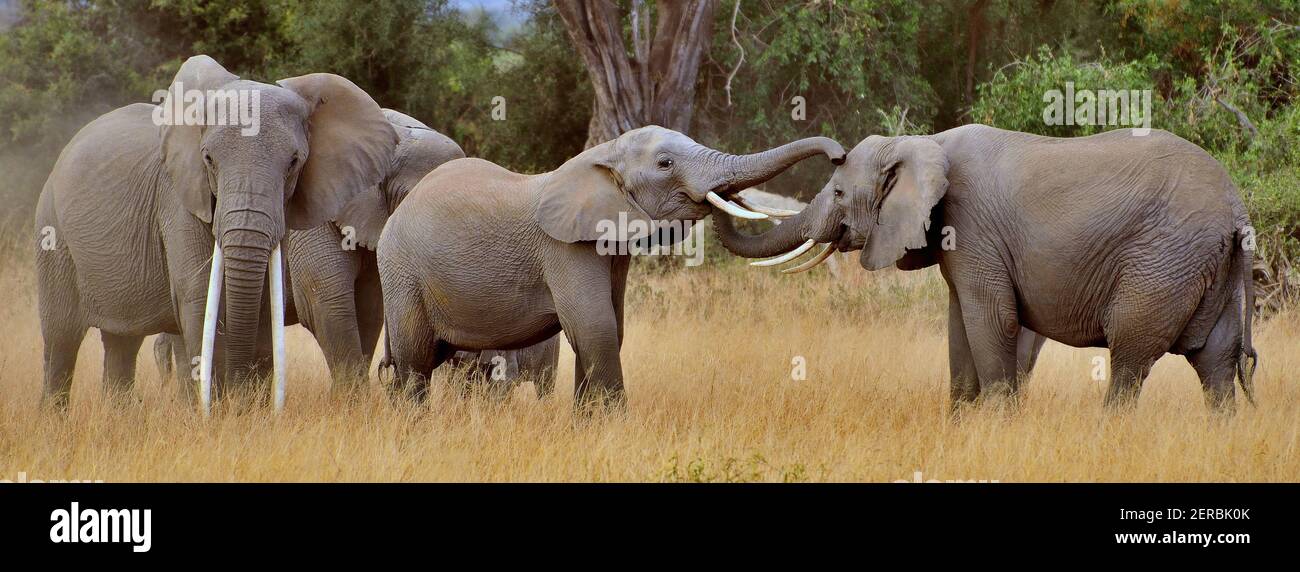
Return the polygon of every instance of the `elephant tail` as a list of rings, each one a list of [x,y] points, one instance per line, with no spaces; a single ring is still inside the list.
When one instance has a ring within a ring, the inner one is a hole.
[[[377,375],[382,383],[384,371],[393,367],[389,330],[385,321],[383,343],[383,354],[378,364]]]
[[[1253,375],[1258,363],[1258,356],[1252,341],[1252,324],[1255,307],[1255,299],[1253,273],[1253,254],[1255,243],[1254,229],[1247,225],[1237,229],[1234,261],[1236,266],[1235,274],[1239,275],[1242,282],[1243,294],[1242,310],[1243,314],[1241,345],[1237,363],[1237,378],[1248,401],[1253,407],[1256,403],[1253,394]]]

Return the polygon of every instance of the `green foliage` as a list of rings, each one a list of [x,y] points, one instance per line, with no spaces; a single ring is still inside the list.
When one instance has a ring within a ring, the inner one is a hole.
[[[850,145],[872,133],[903,123],[907,130],[927,130],[937,102],[929,85],[918,74],[923,56],[917,50],[918,33],[926,10],[907,0],[850,0],[846,1],[783,3],[750,1],[742,2],[733,40],[730,16],[735,3],[725,1],[718,9],[711,55],[702,67],[695,122],[699,140],[734,153],[755,151],[807,136],[824,135]],[[769,186],[785,194],[810,197],[820,186],[829,170],[825,165],[801,165]],[[795,96],[803,98],[803,118],[795,117]],[[737,69],[741,53],[735,42],[744,49],[745,59]],[[730,103],[726,89],[730,78]]]
[[[1065,99],[1069,92],[1078,93],[1087,90],[1095,95],[1098,90],[1126,91],[1131,90],[1153,90],[1152,76],[1161,66],[1153,53],[1138,61],[1117,62],[1107,59],[1096,62],[1078,62],[1070,53],[1054,54],[1044,46],[1037,55],[1007,65],[995,72],[991,80],[978,88],[979,96],[969,114],[973,121],[1012,130],[1062,137],[1083,136],[1114,129],[1114,125],[1099,125],[1094,121],[1087,124],[1050,124],[1048,114],[1055,103],[1061,103],[1058,107],[1097,107]],[[1152,94],[1153,126],[1160,127],[1168,122],[1169,109],[1159,94]]]

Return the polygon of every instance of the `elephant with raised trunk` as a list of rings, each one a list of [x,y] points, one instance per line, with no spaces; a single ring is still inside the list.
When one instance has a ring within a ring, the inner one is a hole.
[[[277,377],[283,376],[283,315],[281,243],[288,229],[314,229],[336,218],[358,194],[379,184],[392,164],[398,135],[379,107],[363,90],[344,78],[330,74],[312,74],[283,80],[273,85],[239,79],[207,56],[194,56],[181,65],[162,105],[134,104],[107,113],[83,128],[62,152],[42,192],[36,218],[37,234],[54,240],[38,240],[36,260],[45,367],[44,400],[65,406],[79,345],[88,327],[99,328],[105,349],[104,386],[125,390],[133,382],[137,350],[146,335],[167,332],[184,337],[183,364],[200,355],[205,379],[246,379],[265,372],[271,354],[277,355]],[[233,94],[239,108],[215,115],[217,100]],[[232,120],[251,108],[254,125]]]
[[[740,190],[768,180],[803,159],[821,154],[838,163],[844,154],[841,146],[826,138],[805,139],[752,155],[737,156],[710,149],[675,131],[653,126],[634,130],[582,152],[551,173],[520,175],[480,159],[461,159],[444,164],[428,175],[393,214],[380,239],[377,254],[383,288],[389,353],[397,369],[394,389],[398,394],[421,400],[426,394],[431,371],[459,350],[512,349],[531,345],[564,331],[575,352],[575,404],[581,408],[594,403],[621,403],[625,401],[619,351],[624,335],[624,298],[630,255],[613,243],[641,239],[671,240],[685,238],[679,232],[665,236],[658,230],[705,217],[713,205],[750,218],[765,216],[743,208],[733,199]],[[612,226],[628,230],[610,236]]]
[[[1025,328],[1074,347],[1108,347],[1111,352],[1108,406],[1133,404],[1153,363],[1166,352],[1184,355],[1199,374],[1206,401],[1214,409],[1232,410],[1236,376],[1249,400],[1256,353],[1251,342],[1253,236],[1243,204],[1225,169],[1201,148],[1159,129],[1144,136],[1133,130],[1118,130],[1087,137],[1061,139],[970,125],[929,136],[869,137],[856,146],[807,208],[767,233],[752,238],[738,233],[727,217],[714,217],[724,246],[741,257],[767,257],[824,244],[820,254],[789,271],[811,268],[832,250],[861,250],[860,263],[870,271],[892,265],[908,271],[938,264],[949,287],[948,339],[953,407],[980,397],[1017,394],[1017,349]]]

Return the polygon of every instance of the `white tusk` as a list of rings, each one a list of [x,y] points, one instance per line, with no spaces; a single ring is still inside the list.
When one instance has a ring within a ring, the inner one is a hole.
[[[799,214],[799,211],[768,207],[747,201],[738,195],[734,200],[739,206],[761,214],[765,214],[771,217],[778,218],[787,218]]]
[[[218,316],[221,298],[223,257],[222,250],[219,243],[214,243],[209,281],[205,306],[200,363],[200,371],[199,390],[202,410],[205,416],[210,416],[211,408],[213,361],[213,354]]]
[[[809,239],[793,250],[787,253],[777,257],[769,259],[750,263],[751,266],[772,266],[781,264],[797,258],[812,248],[817,243],[813,240]]]
[[[761,220],[769,218],[768,215],[751,211],[724,199],[715,192],[711,191],[707,193],[706,198],[710,203],[722,210],[735,217],[754,220]]]
[[[819,265],[829,258],[834,252],[832,244],[828,243],[823,245],[823,249],[813,258],[797,266],[782,270],[782,274],[792,274],[807,271]]]
[[[272,340],[273,348],[273,402],[275,412],[282,411],[285,401],[286,379],[286,362],[284,323],[284,305],[283,272],[281,246],[277,244],[271,254],[269,265]]]

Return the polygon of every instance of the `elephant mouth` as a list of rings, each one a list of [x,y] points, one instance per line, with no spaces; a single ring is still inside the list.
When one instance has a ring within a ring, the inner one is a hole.
[[[847,252],[859,250],[865,247],[866,237],[854,230],[846,224],[842,224],[838,226],[837,236],[830,241],[835,244],[835,248],[840,252]]]

